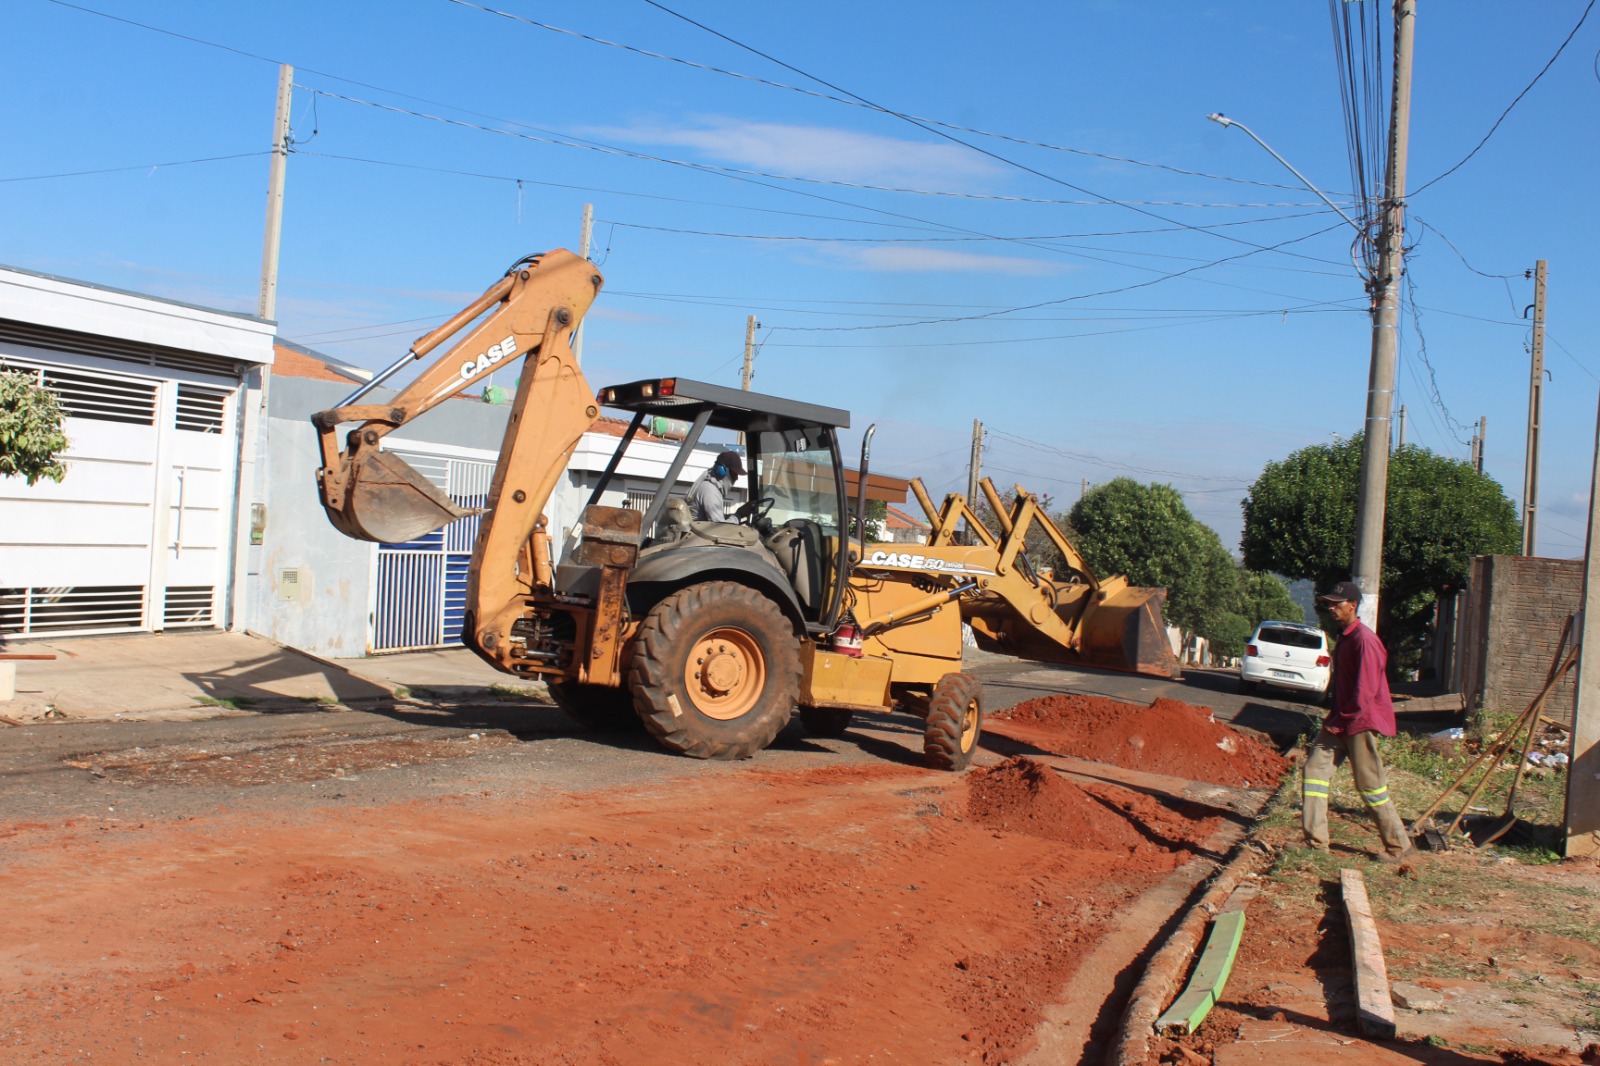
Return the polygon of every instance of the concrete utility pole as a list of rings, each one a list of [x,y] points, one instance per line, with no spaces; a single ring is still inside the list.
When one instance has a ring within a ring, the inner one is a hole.
[[[1482,474],[1484,462],[1484,454],[1486,439],[1486,416],[1481,416],[1479,422],[1478,429],[1470,441],[1470,455],[1469,462],[1477,473]]]
[[[276,320],[276,294],[287,156],[288,152],[293,67],[286,64],[280,67],[269,180],[258,314],[261,319]]]
[[[1394,68],[1386,185],[1379,241],[1379,266],[1371,282],[1373,301],[1373,335],[1358,503],[1358,519],[1354,558],[1354,580],[1361,592],[1359,616],[1369,627],[1375,627],[1380,589],[1393,388],[1397,361],[1401,279],[1403,275],[1404,211],[1416,0],[1394,0]]]
[[[583,208],[580,235],[580,258],[590,259],[593,222],[593,204],[586,203]],[[571,343],[575,363],[581,366],[586,321],[580,321]]]
[[[1564,819],[1566,856],[1589,856],[1600,852],[1600,653],[1593,659],[1581,652],[1577,668],[1576,695]],[[1600,649],[1600,532],[1600,416],[1597,416],[1596,446],[1591,485],[1590,512],[1585,555],[1581,632],[1582,650]]]
[[[979,490],[978,484],[981,478],[981,457],[983,441],[983,427],[981,422],[975,419],[973,425],[973,433],[969,465],[969,472],[966,496],[969,506],[975,506]]]
[[[1407,413],[1406,406],[1401,404],[1398,413],[1398,432],[1396,448],[1404,447],[1406,441],[1407,419]]]
[[[741,390],[750,391],[753,374],[753,362],[755,351],[755,331],[760,328],[760,324],[754,315],[749,315],[747,321],[743,365],[741,377]]]
[[[1547,260],[1537,260],[1534,274],[1535,292],[1533,311],[1529,408],[1525,465],[1522,555],[1533,556],[1536,546],[1536,530],[1539,446],[1542,417],[1542,388],[1544,373],[1543,353],[1544,343]]]

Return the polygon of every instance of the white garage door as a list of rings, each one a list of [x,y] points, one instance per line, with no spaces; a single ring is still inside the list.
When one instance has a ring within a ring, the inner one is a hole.
[[[88,364],[59,363],[7,352],[0,366],[33,374],[60,396],[67,417],[67,475],[62,483],[42,481],[30,487],[19,478],[0,479],[0,632],[13,635],[54,635],[218,625],[229,562],[236,472],[235,383],[198,373],[161,377],[111,371]]]

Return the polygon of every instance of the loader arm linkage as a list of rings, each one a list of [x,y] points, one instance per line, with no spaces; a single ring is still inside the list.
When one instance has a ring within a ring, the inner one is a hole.
[[[511,626],[524,615],[527,597],[541,580],[549,585],[551,550],[543,511],[580,438],[599,418],[599,407],[571,349],[571,338],[604,282],[593,264],[563,249],[525,258],[467,307],[416,341],[406,356],[333,408],[316,413],[311,419],[319,434],[322,467],[316,472],[321,501],[332,524],[349,537],[385,543],[404,543],[464,516],[483,513],[468,578],[464,641],[501,669],[509,669]],[[521,360],[520,380],[484,508],[462,508],[398,456],[382,451],[382,438],[470,386],[481,383],[493,369],[507,369]],[[425,357],[470,325],[466,334],[386,404],[360,404],[355,402],[400,368]],[[358,422],[340,449],[338,427]]]
[[[999,529],[998,535],[983,523],[960,494],[950,494],[936,509],[919,478],[910,487],[930,520],[929,548],[953,549],[963,519],[978,544],[963,549],[964,564],[992,570],[978,594],[961,598],[961,615],[981,644],[1031,659],[1104,668],[1170,678],[1180,676],[1180,667],[1171,649],[1162,612],[1165,589],[1131,587],[1125,577],[1098,578],[1066,535],[1054,524],[1031,493],[1015,485],[1015,502],[1008,507],[987,477],[979,485]],[[1035,526],[1044,532],[1066,561],[1065,572],[1047,577],[1035,572],[1026,555],[1026,536]]]

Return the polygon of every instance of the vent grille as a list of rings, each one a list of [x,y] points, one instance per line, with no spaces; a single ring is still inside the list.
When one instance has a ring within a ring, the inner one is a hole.
[[[180,382],[178,389],[175,423],[177,429],[206,433],[222,433],[227,403],[232,390],[212,388]]]
[[[0,632],[19,635],[67,635],[72,633],[135,630],[144,627],[145,586],[79,586],[47,588],[0,588]]]
[[[157,406],[157,383],[87,372],[76,371],[6,358],[3,364],[6,368],[28,372],[45,387],[56,394],[65,414],[70,417],[142,425],[154,425]]]
[[[215,586],[170,586],[166,591],[164,615],[164,623],[167,628],[206,627],[213,625],[215,616]]]
[[[9,341],[34,347],[98,357],[146,366],[238,377],[242,368],[238,361],[225,357],[208,355],[134,341],[120,339],[4,319],[0,319],[0,341]]]

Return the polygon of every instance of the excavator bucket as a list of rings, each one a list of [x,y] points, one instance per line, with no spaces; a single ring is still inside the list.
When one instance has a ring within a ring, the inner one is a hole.
[[[1103,600],[1089,603],[1082,618],[1078,651],[1080,660],[1088,665],[1172,679],[1180,676],[1181,670],[1168,639],[1162,609],[1166,590],[1158,588],[1124,587]]]
[[[350,537],[383,543],[406,543],[460,518],[482,513],[484,508],[461,508],[405,461],[393,453],[372,451],[351,467],[342,506],[337,509],[324,503],[330,522],[341,532]]]

